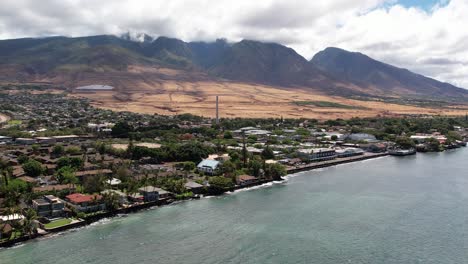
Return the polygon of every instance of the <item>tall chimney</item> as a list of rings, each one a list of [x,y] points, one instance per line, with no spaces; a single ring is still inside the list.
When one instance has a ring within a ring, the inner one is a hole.
[[[219,125],[219,99],[217,95],[216,98],[216,124]]]

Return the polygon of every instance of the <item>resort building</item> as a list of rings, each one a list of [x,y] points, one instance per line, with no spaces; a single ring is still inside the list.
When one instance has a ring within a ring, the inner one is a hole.
[[[299,149],[297,152],[298,156],[306,160],[311,162],[320,161],[331,160],[336,158],[337,156],[335,149],[327,148],[315,148],[311,149]]]
[[[364,151],[362,149],[356,148],[344,148],[346,149],[342,149],[336,150],[337,156],[341,158],[344,157],[349,157],[353,156],[362,155],[364,154]]]

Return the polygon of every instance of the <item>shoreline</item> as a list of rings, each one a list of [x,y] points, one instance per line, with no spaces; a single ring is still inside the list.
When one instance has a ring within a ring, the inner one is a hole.
[[[137,213],[141,211],[150,209],[153,207],[158,207],[170,205],[174,203],[200,199],[190,198],[192,199],[180,200],[161,200],[118,209],[112,212],[107,212],[90,217],[86,219],[81,219],[81,221],[47,230],[43,230],[47,233],[38,234],[32,237],[23,237],[0,243],[0,250],[13,247],[39,238],[44,238],[73,229],[79,228],[90,225],[103,219],[109,218],[109,219],[119,215],[126,214]],[[389,155],[386,151],[385,153],[366,153],[362,155],[352,157],[340,158],[333,160],[311,163],[304,166],[287,168],[287,173],[284,177],[286,177],[300,172],[311,171],[316,169],[328,167],[371,159],[382,157]],[[238,190],[246,189],[274,182],[276,180],[261,180],[251,184],[240,186],[236,186],[221,194],[215,195],[209,195],[212,196],[217,196],[226,195],[228,192],[233,193]],[[283,177],[282,182],[286,181]]]

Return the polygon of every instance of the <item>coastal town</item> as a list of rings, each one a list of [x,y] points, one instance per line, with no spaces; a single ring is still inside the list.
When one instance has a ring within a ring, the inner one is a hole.
[[[10,246],[22,241],[89,224],[100,219],[184,200],[197,199],[283,179],[288,174],[389,155],[400,156],[412,155],[418,152],[437,152],[464,147],[468,139],[468,117],[406,116],[395,118],[354,118],[349,120],[279,119],[233,119],[200,117],[187,114],[171,116],[149,115],[105,110],[93,107],[86,99],[71,99],[59,94],[40,93],[32,95],[26,91],[0,93],[0,112],[3,117],[0,130],[0,246]]]

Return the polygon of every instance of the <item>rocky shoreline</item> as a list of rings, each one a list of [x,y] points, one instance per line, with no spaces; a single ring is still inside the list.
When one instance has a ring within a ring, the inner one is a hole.
[[[47,237],[47,236],[68,230],[85,226],[106,218],[109,218],[124,214],[134,213],[157,206],[163,206],[172,204],[177,201],[170,199],[162,200],[140,204],[129,207],[121,208],[111,212],[106,212],[89,217],[70,224],[47,230],[31,237],[21,237],[16,239],[3,242],[0,243],[0,248],[12,247],[18,244],[41,237]],[[332,160],[312,163],[304,166],[292,167],[287,169],[287,175],[295,174],[295,173],[313,170],[315,169],[328,167],[375,158],[386,156],[389,154],[385,152],[386,153],[367,153],[363,155]],[[232,192],[237,190],[249,188],[262,185],[273,181],[275,180],[262,180],[257,182],[241,186],[237,186],[225,191]],[[187,199],[188,200],[192,200],[195,198]],[[226,193],[222,193],[221,195]]]

